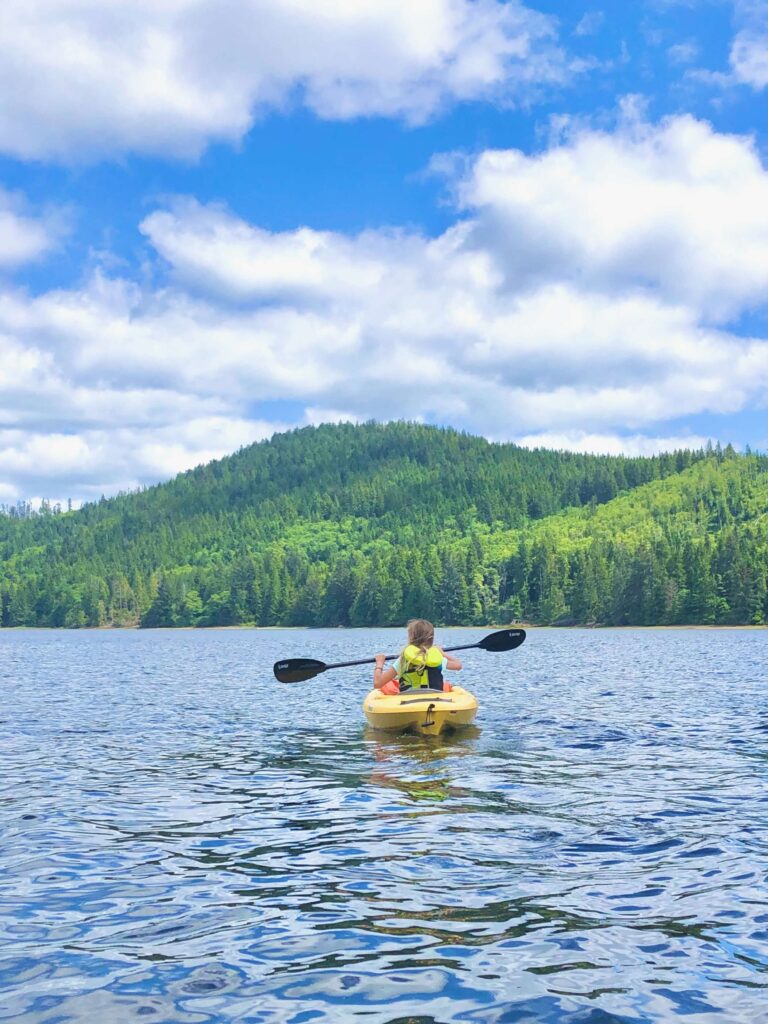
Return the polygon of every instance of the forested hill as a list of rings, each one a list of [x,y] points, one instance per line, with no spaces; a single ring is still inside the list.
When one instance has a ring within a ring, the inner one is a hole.
[[[418,614],[444,623],[485,623],[515,620],[605,623],[764,622],[767,616],[768,530],[768,458],[731,451],[682,452],[650,458],[591,456],[499,445],[449,430],[399,423],[324,426],[285,433],[144,491],[94,503],[76,512],[25,515],[17,508],[0,515],[0,620],[4,626],[301,624],[312,625],[387,625]]]

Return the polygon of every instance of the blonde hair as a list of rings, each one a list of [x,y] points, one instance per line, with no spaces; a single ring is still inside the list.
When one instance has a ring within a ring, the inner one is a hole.
[[[419,671],[423,671],[425,667],[427,651],[434,645],[434,627],[432,623],[427,620],[421,619],[410,619],[407,624],[408,646],[412,645],[419,648],[425,660],[424,664],[420,666]],[[402,653],[403,661],[406,660],[404,656],[405,648]]]

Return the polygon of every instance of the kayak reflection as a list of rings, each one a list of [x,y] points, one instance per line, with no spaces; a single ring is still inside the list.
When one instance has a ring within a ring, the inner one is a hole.
[[[413,772],[422,768],[437,767],[439,763],[476,753],[475,741],[482,731],[477,727],[468,725],[460,734],[429,738],[409,734],[385,736],[378,730],[365,728],[364,738],[376,762],[376,766],[369,776],[369,783],[377,787],[394,790],[404,794],[412,801],[424,803],[441,803],[451,798],[467,798],[472,790],[454,784],[452,775],[444,770],[448,765],[442,764],[438,772],[433,770],[414,776]]]

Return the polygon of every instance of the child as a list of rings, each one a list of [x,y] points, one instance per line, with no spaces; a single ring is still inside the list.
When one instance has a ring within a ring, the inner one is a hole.
[[[459,671],[462,667],[461,662],[450,654],[446,655],[440,648],[434,646],[434,626],[426,620],[415,619],[408,622],[408,643],[392,667],[385,668],[385,655],[377,654],[373,677],[374,687],[389,695],[412,689],[425,688],[442,691],[451,691],[451,684],[443,679],[444,670]]]

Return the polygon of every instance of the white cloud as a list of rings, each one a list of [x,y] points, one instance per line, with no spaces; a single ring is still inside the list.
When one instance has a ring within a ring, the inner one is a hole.
[[[667,53],[670,63],[677,66],[690,64],[698,58],[700,51],[698,44],[693,41],[688,41],[672,45],[667,49]]]
[[[275,430],[263,409],[288,401],[281,423],[406,418],[453,424],[488,436],[600,450],[649,451],[687,441],[659,424],[697,413],[727,414],[768,404],[768,339],[741,337],[728,322],[765,298],[768,236],[765,172],[749,140],[717,134],[707,125],[684,116],[655,125],[627,124],[611,135],[580,126],[536,158],[512,151],[485,153],[461,167],[455,191],[463,206],[454,224],[436,239],[402,231],[370,231],[354,236],[306,228],[277,233],[246,223],[222,207],[182,199],[147,216],[141,228],[169,273],[157,287],[96,274],[79,288],[38,295],[0,289],[0,441],[0,481],[20,494],[45,493],[44,482],[71,481],[72,497],[93,496],[170,475]]]
[[[286,424],[240,419],[230,416],[198,416],[185,421],[174,414],[172,406],[168,411],[168,422],[142,427],[117,423],[111,428],[105,415],[100,429],[87,429],[80,433],[32,432],[15,429],[0,430],[0,502],[11,503],[36,494],[63,503],[70,498],[90,500],[168,478],[194,466],[231,453],[240,447],[269,437],[277,430],[286,428]]]
[[[638,456],[649,456],[663,452],[669,452],[684,449],[699,449],[705,447],[710,438],[692,434],[667,437],[658,437],[641,435],[591,434],[579,431],[561,433],[549,432],[524,436],[516,439],[517,443],[526,448],[543,448],[595,454]]]
[[[0,481],[0,504],[5,504],[12,505],[17,501],[22,500],[22,496],[14,485]]]
[[[555,42],[555,21],[524,6],[519,0],[341,0],[331,3],[297,0],[134,0],[129,4],[105,3],[100,0],[4,0],[0,7],[0,91],[5,99],[0,114],[0,150],[21,158],[61,158],[75,161],[132,150],[193,158],[211,141],[241,139],[261,112],[299,102],[324,118],[343,119],[381,114],[420,123],[451,102],[480,99],[513,102],[529,98],[538,86],[565,81],[571,73],[566,58]]]
[[[336,409],[307,407],[305,411],[305,419],[307,424],[315,426],[325,423],[358,423],[362,422],[362,417],[358,415]]]
[[[728,58],[729,70],[713,70],[705,68],[693,68],[686,72],[685,78],[721,90],[731,90],[735,87],[744,86],[760,91],[768,86],[768,0],[733,0],[734,22],[736,31],[731,42]]]
[[[6,191],[0,188],[0,270],[7,270],[37,260],[55,246],[65,227],[65,219],[62,211],[49,211],[41,216],[31,213],[23,197]]]
[[[768,177],[751,139],[718,134],[708,124],[683,115],[653,127],[630,119],[614,134],[580,129],[564,144],[536,157],[516,151],[487,151],[479,159],[460,189],[461,202],[476,215],[475,234],[477,247],[497,251],[511,288],[528,289],[555,278],[569,280],[580,287],[615,293],[640,288],[659,294],[666,302],[687,304],[716,320],[726,319],[740,308],[765,301],[768,290]]]
[[[157,251],[167,260],[179,280],[200,290],[217,292],[226,296],[243,299],[263,297],[328,297],[333,291],[344,292],[377,287],[386,271],[391,258],[386,239],[379,233],[369,234],[369,252],[361,259],[361,242],[329,232],[318,232],[306,228],[277,235],[247,224],[215,206],[203,206],[192,200],[181,200],[170,210],[157,211],[146,218],[140,227]],[[383,250],[380,257],[375,256],[377,248]]]
[[[733,40],[730,52],[730,63],[733,75],[738,82],[750,86],[757,91],[768,87],[768,0],[736,0],[736,15],[740,27]]]
[[[579,36],[588,36],[596,34],[603,25],[605,18],[604,12],[600,10],[593,10],[585,13],[577,24],[574,30],[574,35]]]

